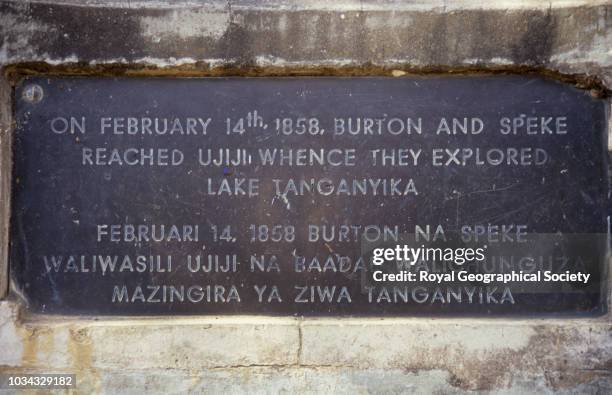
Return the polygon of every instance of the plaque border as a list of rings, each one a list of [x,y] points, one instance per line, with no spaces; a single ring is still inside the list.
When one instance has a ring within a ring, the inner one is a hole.
[[[76,72],[74,68],[62,65],[49,66],[23,63],[8,65],[0,69],[0,248],[0,301],[9,300],[16,301],[27,320],[62,316],[33,312],[28,310],[13,283],[10,273],[10,235],[13,164],[13,134],[16,128],[14,117],[15,104],[14,100],[16,87],[28,77],[85,77],[160,78],[165,79],[182,78],[231,77],[258,78],[273,77],[346,77],[350,78],[369,77],[395,77],[387,67],[374,67],[370,69],[356,68],[356,72],[350,68],[327,69],[322,72],[317,68],[298,68],[286,67],[270,70],[244,70],[240,68],[228,68],[220,70],[196,71],[184,75],[184,69],[172,67],[164,68],[150,74],[148,69],[135,66],[123,65],[109,73],[101,71],[106,67],[84,66]],[[495,69],[434,70],[429,72],[407,71],[401,76],[444,76],[453,77],[464,76],[531,75],[574,86],[582,90],[590,90],[591,95],[605,101],[605,115],[604,126],[608,132],[603,136],[609,158],[608,181],[612,192],[612,102],[607,87],[598,79],[583,75],[571,75],[539,67],[527,67],[521,70]],[[601,282],[602,296],[601,313],[577,314],[528,314],[481,316],[483,315],[424,315],[383,317],[379,316],[307,316],[302,319],[329,320],[410,319],[498,319],[521,320],[544,319],[563,320],[574,319],[612,322],[611,308],[612,304],[612,193],[610,191],[608,210],[608,246],[602,276],[607,280]],[[284,316],[259,314],[242,314],[230,315],[199,314],[170,316],[183,319],[206,317],[228,318],[241,316],[265,319],[270,318],[278,319]],[[103,320],[113,320],[118,318],[143,319],[165,317],[157,315],[103,315]],[[134,73],[125,73],[130,70]]]

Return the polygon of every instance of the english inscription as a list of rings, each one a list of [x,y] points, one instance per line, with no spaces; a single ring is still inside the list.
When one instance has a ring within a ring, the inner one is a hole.
[[[11,271],[17,292],[32,311],[53,314],[163,315],[177,314],[348,315],[460,315],[598,314],[604,313],[603,269],[608,250],[608,183],[604,103],[571,86],[533,76],[467,76],[463,77],[357,78],[218,78],[186,79],[91,78],[27,78],[17,86],[11,231]],[[415,252],[412,264],[399,260],[384,264],[386,276],[371,260],[376,248],[400,246],[423,248],[471,247],[479,251],[478,259],[426,259]],[[487,274],[518,273],[508,281],[483,281]],[[27,95],[34,85],[39,95]]]

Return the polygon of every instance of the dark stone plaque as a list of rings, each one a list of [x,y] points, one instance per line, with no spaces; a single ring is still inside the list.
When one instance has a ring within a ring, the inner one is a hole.
[[[608,249],[608,169],[605,103],[570,85],[532,76],[469,76],[459,77],[361,78],[252,78],[154,79],[118,78],[27,78],[15,90],[17,128],[15,133],[10,271],[17,289],[32,311],[46,313],[131,315],[158,314],[381,315],[459,315],[600,314],[605,312],[604,265]],[[389,254],[382,265],[373,265],[374,257],[404,248],[434,254],[410,260]]]

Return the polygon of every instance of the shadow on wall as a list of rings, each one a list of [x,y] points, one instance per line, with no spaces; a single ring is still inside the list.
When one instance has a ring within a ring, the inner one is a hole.
[[[516,64],[543,65],[547,63],[553,53],[554,38],[556,34],[557,21],[555,16],[549,10],[545,12],[541,11],[531,12],[522,19],[524,25],[515,28],[522,30],[522,36],[518,42],[511,46],[511,58]]]

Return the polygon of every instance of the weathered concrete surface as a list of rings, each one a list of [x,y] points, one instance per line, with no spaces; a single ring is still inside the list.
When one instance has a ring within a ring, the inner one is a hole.
[[[577,320],[560,322],[552,320],[545,321],[473,320],[469,319],[449,320],[413,320],[369,321],[352,321],[346,324],[319,322],[304,323],[302,330],[302,364],[309,365],[351,366],[357,368],[388,367],[416,372],[438,370],[448,372],[450,385],[467,390],[500,390],[513,387],[520,381],[541,382],[553,390],[570,389],[599,379],[611,388],[612,348],[609,344],[612,339],[609,324]]]
[[[10,88],[6,80],[0,77],[0,300],[6,295],[8,288],[8,252],[9,232],[10,202],[11,180],[12,156],[12,151],[11,146],[12,136],[11,131],[12,123]]]
[[[612,327],[609,315],[601,318],[544,320],[460,319],[315,319],[252,317],[223,317],[90,320],[76,317],[35,317],[23,315],[15,294],[0,303],[0,372],[69,372],[78,374],[79,393],[280,393],[419,393],[462,394],[478,390],[496,394],[553,393],[612,393]],[[149,74],[237,72],[248,69],[251,74],[271,70],[300,74],[335,72],[340,66],[400,76],[406,71],[522,70],[521,66],[596,77],[612,88],[612,4],[608,1],[414,1],[261,1],[140,1],[76,0],[23,2],[0,0],[0,67],[21,64],[21,70],[59,65],[53,72],[92,73],[97,65],[109,65],[108,72],[129,74],[146,66]],[[6,255],[10,176],[10,82],[0,77],[0,247],[0,298],[6,288]]]
[[[442,1],[425,1],[413,3],[369,1],[321,2],[275,1],[271,2],[227,1],[179,2],[138,2],[143,8],[130,8],[130,2],[89,1],[96,6],[76,6],[74,0],[57,3],[8,1],[0,1],[0,64],[37,61],[52,63],[70,62],[151,64],[159,66],[192,64],[205,68],[230,64],[269,66],[299,66],[308,67],[350,65],[373,65],[414,69],[450,69],[459,67],[510,68],[522,65],[543,67],[565,73],[580,73],[599,76],[612,86],[612,29],[612,5],[607,1],[499,2],[465,1],[448,6]]]
[[[4,345],[0,358],[0,370],[7,372],[70,372],[77,373],[80,391],[133,392],[146,391],[180,393],[187,390],[214,393],[222,390],[242,392],[255,391],[270,393],[289,391],[354,393],[363,392],[465,393],[474,390],[484,390],[496,393],[520,393],[526,390],[542,392],[582,392],[603,393],[612,391],[612,353],[610,324],[600,320],[539,320],[401,319],[303,320],[295,318],[218,317],[127,320],[117,319],[96,321],[71,318],[18,317],[19,311],[13,303],[0,302],[0,344]]]
[[[191,319],[172,318],[133,320],[80,320],[72,318],[35,319],[24,322],[16,322],[17,312],[8,302],[0,302],[0,311],[3,318],[0,328],[1,344],[8,346],[0,357],[0,365],[44,369],[50,366],[59,369],[111,369],[119,367],[148,370],[153,369],[213,369],[221,367],[260,365],[296,365],[298,360],[299,331],[294,321],[287,319],[261,320],[239,317],[228,319],[211,318]],[[206,347],[196,346],[205,343]]]

